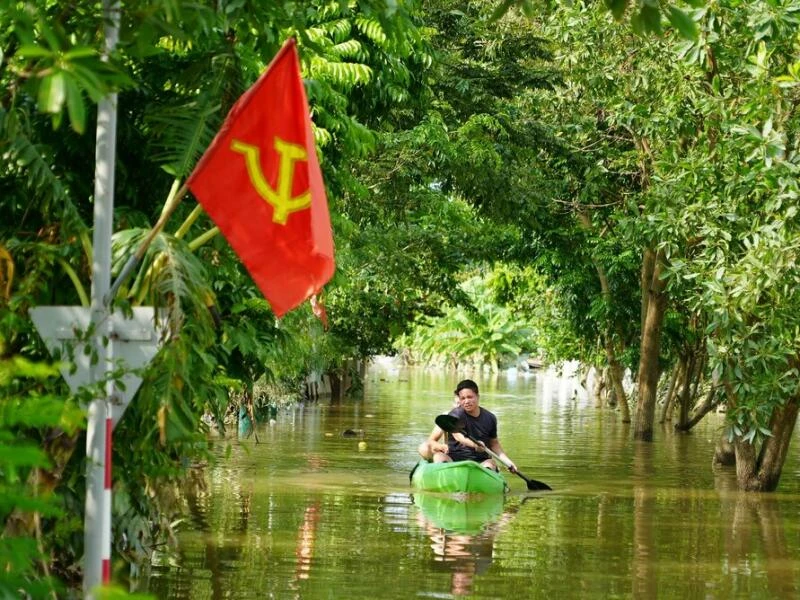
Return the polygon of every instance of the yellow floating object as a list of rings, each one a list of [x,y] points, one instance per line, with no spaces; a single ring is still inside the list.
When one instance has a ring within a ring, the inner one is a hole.
[[[358,447],[359,451],[363,451],[366,450],[367,446],[367,444],[365,441],[361,441],[358,443]]]

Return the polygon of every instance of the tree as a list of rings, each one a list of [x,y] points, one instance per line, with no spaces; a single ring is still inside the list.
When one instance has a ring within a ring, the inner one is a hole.
[[[646,318],[643,322],[636,435],[644,439],[651,437],[655,371],[644,369],[646,356],[651,368],[664,359],[654,345],[665,316],[662,294],[668,293],[673,306],[687,310],[686,318],[680,319],[683,340],[693,335],[689,323],[704,323],[708,355],[707,369],[726,391],[732,438],[736,443],[740,485],[746,489],[775,489],[796,415],[792,377],[796,348],[786,335],[794,326],[795,301],[793,281],[793,211],[784,200],[794,194],[793,140],[795,79],[791,45],[795,30],[793,1],[770,7],[724,2],[690,13],[702,34],[695,40],[666,35],[658,40],[630,38],[605,28],[611,24],[586,17],[596,13],[579,6],[557,10],[552,22],[573,50],[567,53],[580,68],[571,70],[573,95],[589,107],[576,112],[596,121],[595,131],[611,131],[629,145],[628,161],[605,162],[617,173],[635,173],[639,181],[621,188],[630,195],[605,223],[620,223],[621,240],[645,247],[642,275],[652,296],[643,298],[643,315],[656,316],[651,332]],[[602,34],[611,55],[586,54],[589,39]],[[598,150],[606,161],[613,157],[609,147]],[[663,59],[673,54],[683,62]]]
[[[739,484],[743,489],[772,490],[777,486],[797,415],[796,388],[789,382],[795,378],[797,347],[791,332],[796,326],[797,297],[792,282],[797,278],[793,248],[797,237],[793,206],[785,201],[796,194],[793,130],[796,126],[796,70],[794,48],[797,3],[739,5],[727,2],[696,14],[703,36],[696,42],[683,42],[676,48],[698,81],[691,103],[700,123],[697,136],[682,155],[676,152],[664,157],[664,188],[672,202],[665,203],[656,223],[674,233],[680,232],[688,252],[671,263],[671,282],[694,282],[685,293],[693,309],[705,314],[709,367],[725,391],[731,436],[735,449]]]

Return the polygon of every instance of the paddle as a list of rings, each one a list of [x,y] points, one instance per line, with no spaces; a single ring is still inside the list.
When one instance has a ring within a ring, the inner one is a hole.
[[[464,423],[456,417],[448,414],[444,414],[436,417],[435,422],[442,430],[448,433],[460,433],[476,444],[480,442],[464,432]],[[517,470],[514,473],[520,477],[526,482],[528,490],[534,491],[549,490],[553,489],[546,484],[536,480],[530,479]],[[486,452],[494,459],[504,465],[508,468],[511,464],[486,447]]]

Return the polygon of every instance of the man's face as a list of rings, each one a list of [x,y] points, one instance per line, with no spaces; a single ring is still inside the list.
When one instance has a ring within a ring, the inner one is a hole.
[[[478,404],[479,402],[477,393],[470,389],[462,389],[458,395],[460,405],[462,406],[467,413],[472,414],[478,409]]]

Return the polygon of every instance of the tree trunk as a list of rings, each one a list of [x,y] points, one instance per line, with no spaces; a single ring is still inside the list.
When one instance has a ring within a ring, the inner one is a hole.
[[[750,491],[773,491],[777,488],[788,451],[800,406],[800,397],[796,396],[789,400],[782,406],[776,407],[773,411],[770,424],[771,436],[765,439],[758,454],[754,445],[740,438],[735,440],[737,482],[741,490]]]
[[[341,367],[328,371],[328,375],[331,383],[331,399],[338,402],[344,399],[352,386],[352,372],[351,368],[353,365],[348,359]]]
[[[342,383],[339,371],[334,370],[330,370],[328,374],[330,380],[331,392],[331,401],[340,401],[343,395],[342,390]]]
[[[662,259],[660,251],[650,258],[653,252],[649,249],[644,252],[642,284],[645,283],[644,271],[651,273],[647,287],[642,290],[642,294],[647,297],[647,302],[642,304],[645,311],[643,323],[641,350],[638,377],[639,389],[633,439],[652,442],[659,375],[659,364],[661,331],[666,310],[667,297],[665,289],[665,281],[661,279]],[[648,267],[653,262],[652,270]]]
[[[735,449],[732,443],[728,439],[724,433],[718,440],[716,445],[712,464],[716,466],[732,466],[736,464],[736,460]]]
[[[758,472],[756,447],[754,445],[739,438],[733,441],[735,456],[735,461],[737,480],[740,489],[758,491],[758,481],[757,476]]]
[[[719,403],[717,391],[717,388],[712,386],[702,404],[697,409],[692,417],[687,419],[685,423],[680,423],[676,424],[675,429],[681,431],[690,431],[695,425],[701,421],[703,417],[716,407]]]
[[[619,354],[614,347],[612,325],[608,323],[604,337],[604,342],[609,368],[609,376],[611,387],[611,391],[620,407],[623,423],[630,423],[631,419],[627,396],[622,385],[622,368],[617,358]],[[612,296],[607,273],[603,265],[593,257],[592,261],[597,272],[603,298],[609,306],[612,302]],[[584,229],[591,230],[591,221],[586,213],[580,212],[577,217]]]
[[[671,409],[677,385],[683,371],[683,362],[679,361],[674,367],[667,393],[665,398],[661,416],[659,423],[663,423],[668,420],[671,420]]]
[[[640,301],[640,331],[644,334],[648,304],[650,297],[648,291],[650,290],[656,265],[656,254],[651,248],[645,248],[643,256],[640,277],[641,303]]]
[[[695,361],[694,375],[692,384],[693,386],[691,398],[697,398],[700,386],[704,379],[704,371],[707,359],[707,355],[705,343],[705,338],[702,343],[697,346],[694,353]]]
[[[595,369],[595,376],[593,384],[593,389],[592,391],[595,402],[595,408],[601,408],[603,404],[603,399],[606,387],[606,369]]]
[[[690,353],[688,359],[684,359],[686,365],[684,382],[679,399],[679,415],[678,422],[675,427],[678,430],[686,430],[686,424],[688,423],[691,406],[694,399],[692,394],[693,388],[693,382],[696,371],[696,357],[694,353]]]
[[[610,335],[605,336],[605,345],[608,364],[609,367],[608,372],[611,386],[619,406],[623,423],[630,423],[631,419],[627,396],[623,387],[623,372],[621,364],[620,364],[612,341]]]

